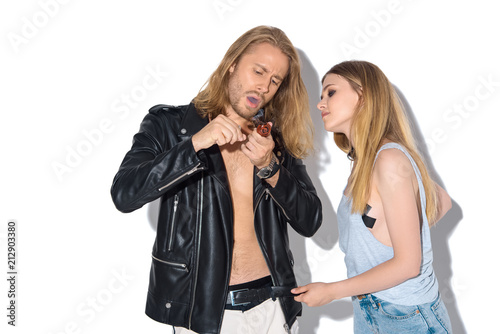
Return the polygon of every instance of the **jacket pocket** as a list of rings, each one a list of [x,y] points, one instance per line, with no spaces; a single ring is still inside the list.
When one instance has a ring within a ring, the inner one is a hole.
[[[171,267],[179,269],[184,271],[189,272],[189,268],[188,268],[187,264],[184,263],[167,260],[163,260],[158,258],[153,255],[152,256],[153,260]]]
[[[148,290],[155,300],[154,305],[161,305],[161,313],[156,315],[163,317],[165,311],[169,311],[169,306],[175,307],[175,312],[178,312],[179,305],[184,304],[186,309],[189,304],[192,291],[191,269],[189,264],[182,260],[170,259],[159,254],[152,254],[152,261],[149,286]],[[171,303],[168,307],[166,303]]]
[[[172,214],[170,225],[169,235],[167,243],[167,251],[170,251],[169,252],[173,250],[173,242],[176,230],[177,215],[177,211],[179,202],[179,197],[177,193],[174,197],[174,200]]]

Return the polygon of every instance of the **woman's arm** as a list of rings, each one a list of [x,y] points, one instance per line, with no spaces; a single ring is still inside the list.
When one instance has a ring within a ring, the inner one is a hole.
[[[394,257],[387,261],[359,275],[342,281],[330,283],[314,283],[291,290],[293,294],[301,294],[294,299],[300,302],[304,302],[310,306],[319,306],[340,298],[379,291],[390,288],[418,275],[420,270],[421,259],[420,223],[417,202],[418,184],[410,162],[404,153],[396,149],[387,149],[380,153],[373,171],[373,184],[381,200],[388,230],[394,252]]]

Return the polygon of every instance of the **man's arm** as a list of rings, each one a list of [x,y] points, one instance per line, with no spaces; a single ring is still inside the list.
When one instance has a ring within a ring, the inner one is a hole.
[[[283,210],[289,224],[300,234],[307,237],[312,236],[319,228],[322,222],[322,206],[311,180],[308,175],[306,169],[301,160],[293,158],[288,154],[284,154],[285,159],[280,162],[280,167],[277,173],[273,176],[263,181],[269,185],[268,189],[271,196]],[[274,154],[273,151],[275,144],[272,136],[263,137],[254,129],[252,133],[248,135],[248,141],[241,146],[242,151],[258,169],[268,166]]]
[[[158,198],[172,187],[196,172],[206,168],[204,163],[195,151],[191,140],[176,142],[167,139],[167,135],[176,135],[175,130],[162,117],[158,111],[151,111],[145,117],[140,127],[140,131],[135,135],[131,150],[127,153],[113,181],[111,192],[113,201],[118,210],[125,212],[131,212]]]
[[[300,234],[307,237],[314,235],[321,225],[322,221],[322,205],[310,178],[306,171],[306,167],[301,160],[288,156],[287,161],[283,161],[282,165],[280,166],[279,177],[274,187],[268,187],[272,197],[280,206],[284,210],[285,214],[289,219],[288,223]]]

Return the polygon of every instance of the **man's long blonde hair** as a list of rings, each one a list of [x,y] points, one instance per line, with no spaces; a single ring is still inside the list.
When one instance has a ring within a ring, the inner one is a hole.
[[[334,133],[334,140],[337,146],[355,161],[349,180],[347,191],[348,197],[352,198],[352,211],[359,213],[364,212],[370,193],[373,166],[377,152],[382,145],[384,138],[404,146],[416,163],[421,174],[426,196],[426,214],[430,225],[435,224],[438,208],[438,199],[436,187],[421,156],[418,151],[409,123],[408,119],[400,100],[392,85],[384,74],[376,65],[363,61],[346,61],[332,67],[323,78],[323,82],[327,74],[336,74],[346,79],[359,96],[359,101],[352,121],[350,134],[352,145],[344,133]]]
[[[218,67],[209,78],[205,87],[198,94],[194,100],[195,107],[201,113],[202,117],[214,118],[220,114],[224,114],[226,107],[229,103],[228,83],[229,79],[229,69],[233,64],[237,64],[241,57],[254,46],[261,43],[267,43],[280,49],[289,58],[289,70],[275,95],[265,107],[266,121],[273,121],[273,128],[282,137],[285,148],[296,158],[304,158],[313,148],[313,126],[309,111],[308,95],[300,74],[300,59],[296,50],[284,32],[278,28],[266,26],[258,26],[246,32],[231,45]]]

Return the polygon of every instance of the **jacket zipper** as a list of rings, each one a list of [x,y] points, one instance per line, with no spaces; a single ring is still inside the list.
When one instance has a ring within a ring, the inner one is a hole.
[[[172,219],[171,223],[170,234],[168,244],[168,251],[171,251],[172,249],[173,237],[175,224],[176,222],[176,213],[178,205],[179,200],[179,196],[176,194],[174,198],[174,205]]]
[[[191,307],[189,317],[189,329],[191,329],[195,298],[198,279],[197,275],[199,270],[199,257],[201,242],[201,234],[203,211],[203,191],[204,185],[203,178],[204,176],[202,171],[202,174],[199,183],[198,200],[197,198],[198,209],[197,230],[198,228],[197,234],[198,233],[196,242],[197,246],[195,250],[196,252],[196,257],[194,269],[195,271],[193,274],[194,279],[193,288],[193,292],[191,300]]]
[[[270,192],[268,188],[265,189],[265,190],[259,198],[254,210],[254,214],[255,216],[255,211],[256,209],[258,204],[262,198],[265,193],[266,197],[266,201],[270,195],[273,200],[278,206],[280,208],[284,215],[287,219],[289,221],[291,220],[287,214],[286,213],[284,209],[273,196]]]
[[[158,191],[161,191],[166,188],[170,186],[176,182],[184,177],[189,175],[199,170],[204,168],[200,168],[198,167],[202,164],[200,163],[198,163],[195,167],[188,171],[182,174],[170,182],[166,185],[158,189]]]
[[[276,285],[276,282],[273,273],[269,264],[270,263],[269,258],[268,258],[266,253],[263,250],[261,240],[259,235],[257,234],[258,243],[262,253],[265,258],[266,262],[270,272],[272,281],[274,286]],[[264,192],[261,194],[257,200],[257,204],[255,205],[254,214],[254,218],[255,216],[255,212],[257,207],[264,196],[265,194],[266,196],[266,201],[270,194],[269,190],[266,188]]]
[[[227,297],[229,288],[229,283],[230,281],[231,269],[228,269],[230,270],[226,273],[226,278],[223,296]],[[230,208],[230,212],[234,212],[233,204],[231,198],[232,200],[231,194],[227,193],[230,199],[228,202],[229,208]],[[235,246],[231,247],[231,252],[229,255],[228,263],[230,264],[230,268],[233,266],[232,265],[232,261],[233,255],[234,247]],[[222,324],[224,313],[224,309],[222,309],[222,311],[219,322],[219,326],[222,326]],[[231,226],[233,226],[233,234],[234,232],[234,215],[231,220]],[[233,237],[233,243],[234,241],[234,235]],[[222,189],[226,190],[224,187]],[[219,327],[219,331],[220,329],[222,327]]]
[[[189,271],[186,264],[173,262],[169,261],[162,260],[152,255],[152,258],[158,261],[166,264],[172,266],[180,268],[186,271],[186,272],[190,272]]]
[[[285,217],[289,220],[291,220],[290,219],[283,208],[275,199],[270,192],[268,188],[265,189],[265,190],[260,196],[257,201],[257,205],[255,206],[254,215],[255,217],[255,212],[258,205],[262,199],[263,196],[266,195],[266,200],[268,200],[269,195],[275,203],[279,206]],[[272,281],[274,286],[276,286],[276,282],[272,271],[270,266],[269,265],[269,260],[266,253],[263,250],[262,252],[266,260],[266,262],[270,271]],[[284,327],[287,333],[289,334],[292,332],[291,331],[287,323],[285,323]],[[260,248],[261,248],[262,251],[262,245],[261,240],[259,235],[257,235]],[[284,308],[283,302],[280,298],[280,303],[282,308]]]
[[[263,193],[262,191],[262,193],[257,200],[257,202],[253,211],[255,217],[256,208],[257,210],[258,205],[262,199],[263,196],[268,193],[267,187]],[[267,199],[267,196],[266,197]]]

